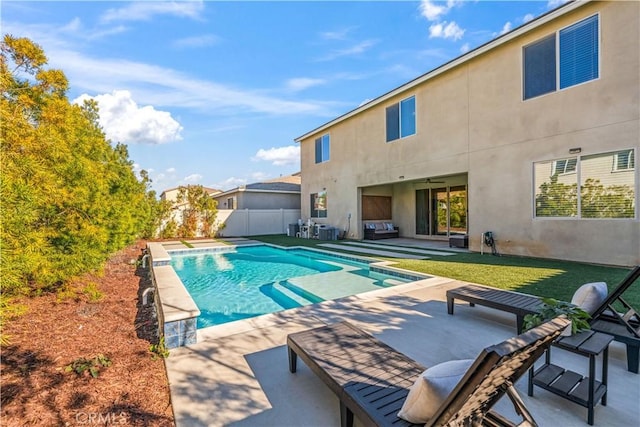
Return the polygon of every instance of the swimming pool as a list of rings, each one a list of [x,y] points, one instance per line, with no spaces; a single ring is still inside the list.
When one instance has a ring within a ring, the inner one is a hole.
[[[329,300],[405,283],[419,278],[385,274],[369,267],[369,263],[350,258],[304,249],[285,250],[267,246],[252,246],[226,251],[208,252],[191,255],[181,254],[171,256],[171,264],[201,312],[197,320],[197,328],[203,328]]]

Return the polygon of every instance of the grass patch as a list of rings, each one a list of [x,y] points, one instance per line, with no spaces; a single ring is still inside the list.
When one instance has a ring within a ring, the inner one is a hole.
[[[613,290],[628,273],[629,269],[558,260],[551,260],[527,257],[482,255],[478,253],[457,253],[453,256],[433,256],[429,259],[421,260],[389,258],[384,259],[396,262],[396,267],[431,275],[446,277],[453,279],[491,286],[502,289],[513,290],[533,295],[569,301],[577,288],[585,283],[602,281],[607,283],[609,291]],[[267,236],[253,236],[252,239],[287,247],[292,246],[315,247],[324,242],[316,240],[297,238],[284,235],[271,235]],[[634,283],[624,295],[625,300],[634,307],[640,306],[640,283]],[[332,251],[350,253],[348,249],[344,251],[332,249]]]

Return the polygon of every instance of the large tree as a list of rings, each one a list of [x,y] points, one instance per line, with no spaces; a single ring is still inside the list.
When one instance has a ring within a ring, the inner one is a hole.
[[[122,248],[144,234],[150,234],[155,208],[155,194],[148,191],[149,180],[146,173],[141,180],[136,177],[126,147],[121,144],[111,145],[98,124],[98,110],[95,102],[87,102],[81,106],[71,104],[66,96],[68,82],[62,70],[46,69],[47,59],[42,48],[28,39],[5,35],[1,43],[0,72],[0,109],[2,169],[0,188],[2,224],[0,229],[2,282],[3,294],[27,293],[32,290],[53,289],[75,275],[98,267],[113,252]]]

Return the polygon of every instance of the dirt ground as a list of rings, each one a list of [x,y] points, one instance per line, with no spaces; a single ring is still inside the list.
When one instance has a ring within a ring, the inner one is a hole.
[[[147,269],[142,269],[138,262],[146,242],[139,242],[112,256],[101,274],[86,275],[73,284],[77,296],[46,295],[21,301],[29,308],[27,314],[8,322],[1,331],[9,338],[10,344],[1,348],[1,412],[0,425],[5,426],[24,426],[28,425],[59,426],[96,425],[175,426],[163,358],[154,359],[149,345],[157,342],[156,320],[150,305],[144,307],[140,304],[142,291],[151,285]],[[86,371],[80,375],[73,371],[67,371],[66,367],[82,358],[91,360],[102,354],[112,363],[108,366],[98,365],[98,377],[94,378]],[[95,303],[83,290],[90,289],[93,283],[102,294],[102,298]]]

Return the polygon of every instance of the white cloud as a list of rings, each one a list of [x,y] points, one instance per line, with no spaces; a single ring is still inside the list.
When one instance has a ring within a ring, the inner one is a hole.
[[[287,89],[293,91],[299,91],[315,86],[321,85],[326,83],[325,79],[307,78],[292,78],[287,81],[286,84]]]
[[[176,172],[176,168],[172,167],[169,168],[165,170],[167,171],[165,172],[170,173],[174,173]]]
[[[184,178],[183,179],[184,182],[191,183],[196,183],[202,180],[203,176],[199,174],[191,174]]]
[[[348,56],[352,56],[361,54],[365,52],[378,43],[378,40],[365,40],[354,45],[350,47],[343,49],[335,50],[324,56],[316,60],[319,61],[330,61],[341,57]]]
[[[512,28],[512,23],[509,21],[505,23],[501,31],[500,30],[500,35],[502,35],[508,33]]]
[[[331,116],[333,112],[328,110],[326,103],[298,101],[291,101],[280,98],[263,95],[251,90],[239,89],[209,81],[196,79],[185,73],[153,65],[117,59],[97,59],[86,57],[68,50],[55,50],[49,56],[51,65],[60,64],[64,65],[65,73],[76,86],[83,87],[95,92],[109,92],[115,87],[136,87],[136,96],[140,101],[148,104],[200,109],[204,113],[216,114],[226,111],[235,115],[249,111],[281,115],[285,114],[314,113]]]
[[[547,7],[550,9],[556,8],[570,0],[549,0],[547,3]]]
[[[82,24],[80,18],[76,17],[73,19],[66,25],[61,28],[61,31],[68,32],[76,32],[80,30],[82,26]]]
[[[462,54],[467,53],[470,49],[470,45],[469,43],[465,43],[461,46],[460,51]]]
[[[436,20],[446,13],[449,10],[444,6],[439,4],[435,4],[432,0],[423,0],[421,3],[419,8],[421,13],[427,20],[432,21]]]
[[[171,45],[176,48],[196,48],[209,46],[213,45],[217,43],[219,39],[217,36],[210,34],[203,35],[184,38],[176,40]]]
[[[139,107],[132,97],[130,92],[125,90],[117,90],[109,94],[98,95],[94,97],[84,94],[72,101],[80,105],[85,99],[94,99],[98,104],[100,117],[99,122],[103,129],[107,138],[115,142],[160,144],[182,139],[180,133],[183,128],[177,121],[172,118],[170,112],[158,111],[152,106]]]
[[[251,174],[251,177],[254,182],[260,182],[273,177],[263,172],[255,172]]]
[[[86,28],[83,24],[80,18],[76,17],[67,24],[60,28],[59,31],[63,33],[67,33],[71,36],[81,38],[88,40],[100,39],[111,35],[123,33],[128,30],[124,25],[119,25],[109,28]]]
[[[436,38],[451,39],[455,41],[461,39],[465,32],[456,22],[452,21],[447,24],[447,21],[442,21],[441,18],[449,12],[453,7],[463,4],[463,0],[449,0],[446,2],[439,2],[437,3],[431,0],[422,0],[419,9],[423,17],[425,17],[429,22],[435,22],[429,26],[429,38]]]
[[[345,28],[345,29],[334,31],[328,31],[320,33],[320,37],[326,40],[345,40],[350,32],[352,31],[352,28]]]
[[[272,163],[274,166],[279,166],[299,164],[300,158],[300,147],[297,145],[283,147],[266,149],[260,149],[252,159],[255,161],[267,161]]]
[[[441,1],[437,2],[430,0],[422,0],[419,8],[421,15],[425,17],[428,21],[436,21],[449,12],[449,10],[458,5],[462,4],[465,0],[449,0],[445,2],[447,3]]]
[[[204,114],[219,116],[225,114],[236,116],[250,112],[255,112],[275,115],[312,114],[323,117],[333,117],[337,114],[336,110],[343,110],[345,105],[330,101],[302,100],[289,100],[283,97],[281,88],[272,90],[275,95],[269,95],[269,89],[236,87],[198,78],[184,72],[151,64],[115,58],[96,58],[76,51],[67,35],[62,36],[59,27],[48,25],[13,24],[3,22],[3,29],[7,33],[21,34],[37,41],[46,50],[50,67],[64,69],[65,74],[76,90],[91,93],[109,93],[116,88],[126,88],[135,94],[137,103],[150,105],[194,109]]]
[[[530,21],[534,19],[534,15],[530,13],[528,14],[526,14],[523,18],[523,23],[529,22]]]
[[[447,24],[445,20],[444,22],[433,24],[429,27],[430,33],[430,38],[442,38],[447,39],[458,40],[463,37],[465,30],[461,28],[453,21]]]
[[[213,188],[217,188],[221,189],[225,191],[247,184],[247,180],[242,178],[232,177],[230,177],[223,181],[212,185]]]
[[[123,21],[145,21],[149,20],[156,15],[168,15],[196,19],[200,19],[200,14],[204,9],[204,3],[201,1],[143,1],[134,1],[123,7],[110,9],[101,17],[102,22]]]

